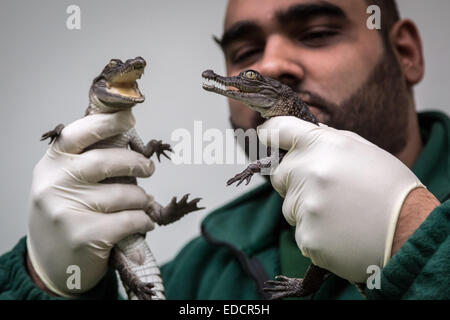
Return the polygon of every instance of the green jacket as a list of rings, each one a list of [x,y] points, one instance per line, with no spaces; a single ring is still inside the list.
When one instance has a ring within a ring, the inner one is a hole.
[[[168,299],[259,299],[264,298],[260,292],[264,281],[280,274],[293,277],[302,277],[311,261],[302,256],[295,243],[292,228],[287,225],[281,213],[282,198],[267,183],[209,214],[202,223],[202,235],[189,242],[173,260],[161,268]],[[371,299],[429,299],[450,298],[450,202],[450,126],[450,120],[446,115],[436,112],[428,112],[418,115],[425,147],[412,170],[442,204],[432,212],[424,222],[393,257],[381,273],[381,289],[365,290],[367,297]],[[13,249],[0,257],[0,299],[56,299],[37,289],[28,276],[23,262],[26,250],[25,237]],[[326,279],[320,290],[310,298],[317,299],[364,299],[358,290],[347,281],[333,275]],[[117,299],[117,279],[111,269],[97,287],[87,294],[85,298]]]

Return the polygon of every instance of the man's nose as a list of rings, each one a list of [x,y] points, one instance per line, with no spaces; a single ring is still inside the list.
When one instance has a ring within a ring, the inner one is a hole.
[[[290,40],[279,34],[270,36],[267,40],[262,59],[255,65],[255,69],[264,75],[276,79],[292,88],[297,89],[304,76],[304,71],[298,60],[298,50],[296,50]]]

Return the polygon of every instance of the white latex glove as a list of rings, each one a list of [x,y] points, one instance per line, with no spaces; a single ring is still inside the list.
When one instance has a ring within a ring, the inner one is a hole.
[[[129,110],[112,114],[98,114],[85,117],[64,128],[60,136],[49,148],[44,156],[34,168],[31,196],[27,243],[28,254],[35,271],[50,290],[62,296],[70,297],[87,291],[92,288],[100,281],[107,271],[109,253],[114,244],[130,234],[145,233],[155,227],[145,211],[152,199],[140,186],[121,184],[102,184],[98,182],[108,177],[122,176],[149,177],[155,169],[152,161],[133,151],[124,149],[96,149],[81,153],[84,148],[100,140],[126,131],[134,126],[135,120]],[[67,270],[70,265],[78,266],[80,270],[81,288],[69,290],[67,282],[73,271]]]
[[[353,282],[365,282],[368,276],[367,267],[373,264],[383,268],[390,258],[393,239],[398,216],[404,200],[411,190],[423,186],[416,176],[397,158],[352,132],[337,130],[322,124],[318,126],[294,117],[275,117],[267,121],[257,129],[262,143],[271,145],[269,130],[279,130],[279,148],[289,151],[271,176],[272,185],[284,199],[282,211],[289,225],[296,226],[295,239],[303,255],[310,258],[314,264],[330,271],[341,277]]]

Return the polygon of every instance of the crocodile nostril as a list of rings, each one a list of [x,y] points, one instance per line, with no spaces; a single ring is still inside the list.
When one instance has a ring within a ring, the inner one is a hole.
[[[147,64],[145,59],[140,56],[139,56],[134,59],[134,60],[138,62],[143,66],[145,67],[146,65]]]
[[[202,72],[202,77],[204,77],[209,79],[213,79],[217,76],[216,75],[213,70],[209,69]]]

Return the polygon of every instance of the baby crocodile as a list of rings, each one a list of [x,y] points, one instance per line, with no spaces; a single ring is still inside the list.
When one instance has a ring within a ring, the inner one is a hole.
[[[224,77],[216,74],[211,70],[207,70],[202,73],[202,77],[206,80],[203,85],[203,89],[220,94],[229,98],[237,100],[243,103],[250,108],[260,113],[262,117],[266,119],[278,116],[294,116],[304,120],[318,125],[318,122],[314,115],[310,112],[308,107],[297,95],[290,87],[274,79],[262,75],[256,71],[252,70],[243,71],[238,76]],[[264,291],[268,293],[270,299],[278,299],[286,297],[301,297],[309,295],[317,291],[320,288],[325,276],[330,273],[326,270],[311,264],[305,274],[303,279],[280,276],[275,277],[279,281],[271,280],[265,282]],[[245,180],[247,185],[249,183],[253,174],[260,172],[262,168],[266,168],[271,166],[272,160],[271,156],[251,163],[243,172],[238,174],[227,182],[228,185],[238,181],[238,185]],[[281,161],[286,152],[280,149],[279,154],[279,161]]]
[[[112,113],[132,108],[138,103],[142,103],[145,99],[144,95],[140,92],[136,80],[140,78],[144,72],[146,62],[141,56],[123,62],[118,59],[111,59],[100,74],[94,79],[89,92],[89,105],[84,116],[101,113]],[[148,300],[153,299],[165,299],[164,289],[158,266],[145,240],[145,235],[136,234],[127,237],[117,243],[111,252],[110,262],[118,271],[130,299]],[[152,140],[145,145],[133,127],[128,132],[105,139],[87,148],[83,152],[91,149],[102,148],[129,148],[149,158],[155,153],[159,161],[161,155],[169,158],[165,152],[172,151],[169,144],[163,144],[161,140]],[[200,198],[188,201],[188,193],[178,203],[175,196],[168,205],[164,207],[154,200],[147,211],[151,219],[160,225],[167,225],[179,219],[190,212],[202,209],[196,206]],[[115,177],[105,179],[100,183],[123,183],[138,184],[135,177]],[[42,135],[41,140],[51,138],[50,143],[59,136],[65,125],[60,124],[54,129]]]

